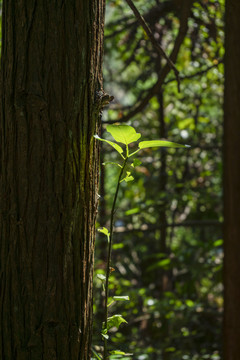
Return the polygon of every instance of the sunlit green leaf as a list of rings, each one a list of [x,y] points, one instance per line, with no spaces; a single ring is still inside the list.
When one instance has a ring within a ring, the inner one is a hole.
[[[102,274],[97,274],[97,278],[102,281],[105,281],[106,280],[106,276]]]
[[[134,177],[133,176],[129,176],[124,179],[125,182],[129,182],[134,180]]]
[[[105,339],[109,339],[109,335],[105,334],[102,333],[102,335]]]
[[[213,243],[214,248],[215,247],[223,245],[223,240],[221,239],[217,240]]]
[[[112,327],[116,327],[118,329],[122,322],[123,323],[127,323],[127,322],[122,316],[117,314],[118,315],[113,315],[113,316],[108,318],[107,323],[107,328],[108,330],[112,328]]]
[[[137,208],[130,209],[125,212],[125,214],[128,215],[126,216],[135,214],[139,213],[140,209],[139,207],[135,207]]]
[[[138,159],[134,159],[133,163],[131,165],[132,167],[136,167],[142,164],[142,162]]]
[[[109,232],[107,228],[105,227],[97,229],[98,231],[99,232],[104,234],[108,236],[109,234]]]
[[[125,355],[126,353],[122,351],[118,350],[113,350],[115,351],[110,351],[110,354],[113,355]]]
[[[122,154],[123,153],[123,149],[117,144],[111,141],[104,139],[100,138],[98,135],[94,135],[94,137],[98,140],[103,141],[101,142],[105,142],[112,146],[119,154]]]
[[[129,297],[130,296],[113,296],[113,299],[116,301],[121,301],[130,300]]]
[[[117,244],[113,244],[112,247],[114,250],[121,249],[125,246],[124,245],[123,243],[115,243]]]
[[[150,141],[143,141],[138,144],[139,148],[141,149],[153,147],[160,147],[177,148],[186,148],[190,147],[189,145],[185,145],[179,144],[173,142],[162,140],[152,140]]]
[[[109,335],[107,334],[108,330],[107,328],[104,328],[101,333],[101,335],[104,337],[102,338],[109,339]]]
[[[141,134],[136,132],[134,128],[128,125],[108,125],[107,127],[107,131],[111,134],[116,141],[124,144],[127,145],[138,140],[141,136]]]
[[[135,177],[131,176],[131,172],[127,171],[126,175],[120,182],[126,181],[124,182],[129,182],[134,180],[134,178]]]
[[[186,301],[186,305],[189,307],[193,307],[194,306],[194,302],[192,300],[188,299]]]
[[[110,240],[110,234],[107,228],[103,227],[103,228],[96,229],[98,230],[98,232],[102,233],[107,236],[108,243]]]

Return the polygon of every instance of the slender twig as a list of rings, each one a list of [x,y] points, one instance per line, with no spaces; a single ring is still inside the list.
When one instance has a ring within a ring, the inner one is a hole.
[[[223,59],[219,59],[217,64],[214,64],[204,69],[200,70],[197,72],[183,76],[179,76],[181,81],[190,80],[195,77],[197,77],[203,75],[214,68],[218,67],[219,65],[223,63]],[[119,104],[112,104],[114,105],[110,107],[112,111],[113,110],[120,111],[124,111],[129,109],[133,107],[133,105],[130,105],[123,107]],[[125,116],[122,118],[114,121],[106,121],[103,123],[112,123],[116,122],[123,123],[129,121],[130,117],[129,116]],[[144,108],[146,101],[149,101],[149,97],[153,95],[153,91],[156,91],[154,86],[151,90],[146,93],[150,96],[147,96],[145,102],[140,102]],[[176,80],[175,78],[171,78],[163,83],[163,85],[166,85]],[[137,110],[138,112],[138,107]],[[132,114],[131,117],[133,116]]]
[[[113,228],[115,209],[120,185],[122,176],[127,163],[128,158],[126,155],[126,158],[125,158],[119,175],[116,189],[112,206],[110,220],[110,231],[108,248],[107,267],[106,272],[105,293],[105,301],[104,326],[105,330],[107,328],[108,310],[108,306],[109,286],[109,278],[110,274],[111,258],[112,249],[113,233]],[[108,359],[107,350],[107,340],[105,337],[104,342],[104,353],[103,360],[107,360]]]
[[[121,119],[102,121],[107,124],[112,124],[117,122],[122,123],[126,122],[143,110],[152,98],[154,97],[161,87],[164,81],[170,70],[170,67],[167,65],[165,65],[160,73],[156,82],[153,87],[148,90],[147,94],[143,97],[139,103],[135,104],[132,110],[130,110],[128,114],[124,115]],[[180,25],[177,37],[175,41],[173,49],[170,56],[172,62],[176,62],[179,51],[182,44],[185,38],[188,28],[188,20],[190,13],[193,0],[185,0],[182,6],[181,13],[180,21]]]
[[[210,66],[205,68],[205,69],[200,70],[194,73],[182,76],[180,76],[180,81],[189,80],[195,77],[203,75],[214,68],[218,67],[219,65],[223,63],[223,59],[220,59],[216,61],[218,62]],[[172,78],[163,83],[166,85],[176,80],[175,78]]]
[[[131,8],[137,19],[145,31],[153,45],[160,55],[165,58],[170,68],[174,71],[178,85],[178,89],[180,92],[180,83],[179,72],[170,58],[165,52],[161,46],[155,38],[150,28],[143,17],[139,12],[132,0],[126,0],[130,8]]]

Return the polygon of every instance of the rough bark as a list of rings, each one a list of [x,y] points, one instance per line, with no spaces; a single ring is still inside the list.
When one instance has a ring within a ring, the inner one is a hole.
[[[240,133],[240,69],[239,65],[240,53],[239,32],[240,34],[240,4],[239,0],[226,0],[226,44],[225,67],[225,99],[224,140],[224,221],[225,252],[224,271],[225,299],[224,332],[224,358],[227,360],[238,360],[240,356],[240,328],[239,324],[240,314],[240,279],[239,275],[240,261],[240,163],[239,159]]]
[[[102,82],[101,70],[104,11],[104,0],[59,1],[47,0],[3,0],[1,79],[1,174],[0,183],[1,207],[0,230],[1,237],[0,294],[0,358],[6,360],[65,360],[90,359],[90,350],[92,311],[92,278],[95,220],[97,203],[98,173],[98,148],[92,136],[99,128],[100,94]]]

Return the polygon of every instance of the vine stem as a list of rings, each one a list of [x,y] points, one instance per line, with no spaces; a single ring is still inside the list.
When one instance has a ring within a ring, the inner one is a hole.
[[[124,161],[119,175],[116,189],[112,206],[110,220],[110,232],[108,248],[107,265],[106,273],[105,292],[105,303],[104,322],[104,326],[105,330],[107,328],[108,310],[109,285],[110,268],[111,262],[112,245],[113,235],[113,226],[114,218],[116,203],[120,186],[122,176],[127,163],[128,157],[128,152],[127,150],[127,155]],[[103,360],[107,360],[108,359],[107,348],[107,340],[108,339],[104,338],[104,353]]]

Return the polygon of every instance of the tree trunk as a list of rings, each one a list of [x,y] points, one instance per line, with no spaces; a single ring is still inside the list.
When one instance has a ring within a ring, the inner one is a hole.
[[[240,356],[240,327],[239,323],[240,315],[240,278],[239,274],[240,262],[240,162],[239,158],[240,148],[240,69],[239,65],[240,53],[239,32],[240,34],[240,4],[239,0],[226,0],[226,44],[225,67],[225,113],[224,136],[224,217],[225,254],[224,269],[225,297],[224,336],[224,358],[227,360],[238,360]]]
[[[92,135],[99,129],[99,112],[101,108],[101,96],[102,76],[101,71],[104,16],[104,0],[71,0],[67,1],[39,0],[3,0],[3,17],[1,73],[1,172],[0,185],[1,205],[0,232],[1,236],[0,299],[0,358],[4,360],[81,360],[90,358],[91,325],[92,321],[92,279],[95,221],[97,204],[98,172],[98,149]]]

